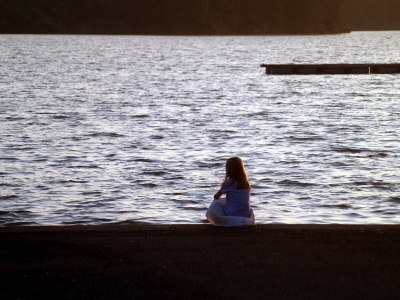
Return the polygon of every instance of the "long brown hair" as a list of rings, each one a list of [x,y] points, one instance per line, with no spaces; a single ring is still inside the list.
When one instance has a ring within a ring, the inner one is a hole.
[[[246,172],[243,161],[238,157],[236,156],[228,159],[227,158],[226,165],[226,172],[225,176],[224,181],[228,179],[233,179],[233,182],[237,182],[236,190],[240,190],[245,189],[251,190],[251,186],[249,181],[248,180]]]

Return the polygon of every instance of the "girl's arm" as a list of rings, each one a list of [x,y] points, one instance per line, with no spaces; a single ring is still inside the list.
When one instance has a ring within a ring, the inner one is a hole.
[[[222,191],[220,190],[214,195],[214,199],[216,200],[220,198],[222,194]]]

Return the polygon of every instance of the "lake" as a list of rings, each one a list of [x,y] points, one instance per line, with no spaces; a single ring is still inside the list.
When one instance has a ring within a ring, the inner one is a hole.
[[[0,226],[21,225],[126,224],[141,222],[162,224],[183,223],[206,223],[205,213],[224,176],[225,160],[235,154],[244,160],[252,188],[251,203],[258,223],[355,224],[400,224],[400,74],[338,75],[266,75],[261,63],[400,63],[400,32],[387,32],[354,32],[349,34],[304,36],[116,36],[64,35],[0,35]]]

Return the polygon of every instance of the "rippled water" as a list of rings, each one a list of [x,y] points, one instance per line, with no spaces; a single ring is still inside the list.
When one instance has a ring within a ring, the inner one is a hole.
[[[400,32],[360,32],[349,34],[325,36],[182,37],[136,36],[78,36],[0,35],[0,225],[96,224],[145,222],[156,223],[205,223],[205,212],[223,177],[225,158],[238,154],[244,159],[253,190],[251,201],[258,223],[400,223],[400,137],[400,75],[307,75],[277,76],[265,75],[260,63],[400,63]]]

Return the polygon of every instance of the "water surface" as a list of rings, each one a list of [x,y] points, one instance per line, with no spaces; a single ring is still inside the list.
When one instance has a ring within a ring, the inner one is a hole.
[[[400,223],[399,152],[400,103],[399,99],[400,75],[307,75],[277,76],[265,75],[260,63],[400,63],[400,32],[356,32],[349,34],[323,36],[181,37],[149,36],[102,36],[0,35],[0,225],[44,225],[130,223],[138,222],[161,223],[204,223],[206,210],[224,175],[224,163],[229,156],[238,155],[244,159],[253,190],[251,201],[258,223],[392,223]]]

